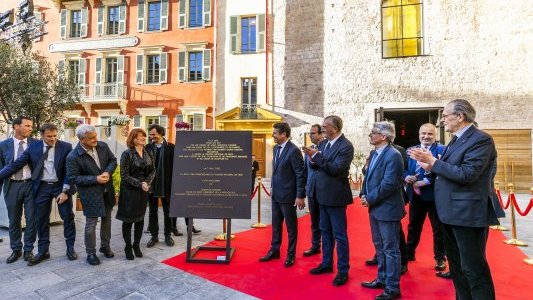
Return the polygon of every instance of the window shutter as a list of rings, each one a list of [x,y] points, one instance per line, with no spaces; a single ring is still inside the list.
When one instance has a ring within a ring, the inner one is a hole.
[[[60,13],[60,36],[62,39],[66,39],[67,37],[67,9],[62,9]]]
[[[87,73],[86,64],[87,59],[80,58],[79,61],[79,66],[78,81],[78,85],[81,87],[85,87],[86,83],[86,71]]]
[[[234,54],[239,52],[238,49],[238,16],[231,16],[230,19],[230,44],[231,42],[230,48],[230,52]]]
[[[186,70],[186,51],[179,51],[178,56],[178,74],[179,80],[180,82],[184,82],[187,81]]]
[[[159,125],[166,129],[168,126],[168,116],[166,115],[160,115],[159,118]]]
[[[137,55],[136,66],[136,83],[138,84],[142,84],[144,80],[143,62],[144,56],[143,54],[139,54]]]
[[[265,14],[260,14],[256,16],[257,24],[256,28],[257,36],[256,34],[257,40],[257,44],[258,42],[257,52],[264,52],[266,49],[266,25]]]
[[[119,34],[125,34],[126,32],[126,26],[127,14],[126,3],[122,3],[119,7],[119,28],[118,30]]]
[[[186,28],[187,15],[186,14],[187,1],[185,0],[179,0],[179,26],[177,27],[184,29],[182,28]]]
[[[138,32],[144,32],[144,28],[145,28],[144,24],[145,8],[145,4],[144,0],[139,0],[138,5]]]
[[[160,27],[162,31],[164,30],[168,30],[168,16],[169,12],[168,7],[168,0],[161,0],[160,13]]]
[[[119,55],[117,58],[117,83],[120,84],[124,84],[124,72],[125,58],[123,55]]]
[[[211,0],[203,0],[203,25],[206,26],[211,26]]]
[[[36,23],[41,23],[39,22],[43,21],[43,14],[40,12],[35,11],[34,13],[35,19],[38,22]],[[42,41],[42,36],[40,36],[38,37],[32,40],[35,42]]]
[[[81,7],[81,31],[80,36],[83,37],[87,37],[88,27],[88,9],[87,7],[83,7],[82,9]]]
[[[196,131],[200,131],[203,130],[203,122],[204,124],[203,118],[203,114],[199,113],[194,113],[193,116],[193,126],[192,130]]]
[[[175,121],[176,123],[181,122],[185,121],[184,120],[184,118],[183,114],[177,114],[175,117]]]
[[[64,59],[60,59],[58,62],[58,68],[57,66],[58,71],[58,75],[61,77],[64,76],[65,68],[65,61]]]
[[[142,117],[139,115],[134,115],[133,118],[133,128],[139,128],[141,127],[141,123]]]
[[[168,53],[164,53],[166,52],[160,54],[159,76],[159,82],[162,83],[167,83],[167,67]]]
[[[104,6],[99,6],[97,9],[97,35],[101,36],[102,35],[104,34],[104,12],[105,10]]]
[[[99,96],[101,91],[102,77],[102,66],[103,58],[101,57],[97,57],[95,63],[95,91],[94,89],[95,96]]]
[[[209,49],[204,49],[203,52],[203,67],[202,78],[204,81],[208,81],[211,80],[211,50]]]

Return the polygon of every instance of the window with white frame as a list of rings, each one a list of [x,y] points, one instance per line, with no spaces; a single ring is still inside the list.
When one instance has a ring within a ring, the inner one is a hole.
[[[265,14],[260,14],[256,15],[236,16],[230,16],[230,50],[232,54],[243,54],[264,52],[266,49],[266,25]]]
[[[74,1],[72,2],[65,2],[66,9],[61,9],[60,14],[60,36],[62,39],[77,38],[82,38],[87,37],[88,27],[88,7],[82,7],[84,2],[82,1]]]
[[[160,84],[167,83],[167,69],[168,53],[162,51],[163,47],[159,46],[154,48],[145,48],[143,54],[138,54],[136,58],[136,84]]]
[[[73,77],[74,82],[78,83],[79,65],[80,65],[79,60],[69,60],[68,63],[67,69],[67,73],[69,77]]]
[[[170,0],[139,0],[138,5],[138,13],[137,17],[138,23],[137,28],[138,32],[151,31],[163,31],[168,30],[169,1]]]
[[[86,84],[87,70],[86,65],[87,67],[87,59],[81,57],[79,53],[77,54],[71,54],[67,55],[62,59],[58,60],[58,67],[59,75],[62,76],[66,73],[69,77],[81,87],[84,87]]]
[[[205,49],[205,45],[189,45],[183,50],[179,51],[178,56],[178,78],[180,82],[186,82],[211,81],[211,49]]]
[[[176,115],[175,122],[187,122],[193,131],[198,131],[205,130],[205,126],[206,114],[207,107],[201,106],[185,106],[181,107],[180,106],[181,114]]]
[[[122,0],[102,0],[101,4],[97,9],[97,35],[101,36],[105,35],[109,35],[126,34],[127,7],[127,3]]]
[[[152,108],[136,108],[139,114],[132,116],[133,123],[132,124],[134,128],[142,128],[147,130],[149,126],[153,124],[157,124],[167,129],[168,129],[168,116],[163,114],[164,107],[154,107]]]
[[[159,83],[160,65],[160,60],[161,56],[159,55],[148,55],[146,56],[147,62],[146,64],[147,68],[146,73],[147,77],[146,79],[146,83]]]
[[[211,0],[180,0],[179,3],[178,13],[179,11],[178,24],[179,28],[194,28],[211,26]]]
[[[123,98],[125,93],[124,85],[126,58],[124,55],[120,55],[120,51],[114,51],[110,52],[103,52],[98,55],[95,60],[94,96],[100,96],[112,98]]]

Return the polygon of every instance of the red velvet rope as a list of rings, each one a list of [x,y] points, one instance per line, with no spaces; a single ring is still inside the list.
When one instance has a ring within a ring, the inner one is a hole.
[[[271,197],[271,195],[269,191],[267,190],[263,184],[261,184],[265,193],[270,197]]]
[[[517,212],[522,216],[526,216],[530,212],[533,207],[533,198],[531,198],[529,203],[527,207],[524,211],[521,211],[521,210],[517,203],[514,193],[510,193],[510,198]]]
[[[503,203],[501,194],[499,189],[496,189],[496,193],[501,206],[503,209],[507,209],[509,206],[511,201],[509,196],[506,204]]]
[[[257,185],[254,190],[251,196],[251,201],[253,200],[259,188],[259,185]]]

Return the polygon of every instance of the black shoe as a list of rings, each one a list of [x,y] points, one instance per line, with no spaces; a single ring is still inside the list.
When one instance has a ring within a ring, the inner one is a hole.
[[[50,255],[49,252],[45,252],[47,253],[41,254],[39,253],[30,260],[29,260],[27,265],[29,266],[33,266],[38,264],[45,260],[50,259]]]
[[[96,255],[97,254],[89,254],[87,257],[87,262],[91,265],[95,266],[100,264],[100,260],[99,259]]]
[[[383,289],[387,286],[385,284],[381,282],[376,279],[372,280],[374,281],[367,281],[361,282],[361,285],[364,287],[372,289]]]
[[[22,251],[20,250],[14,250],[11,255],[7,258],[6,263],[9,264],[10,264],[18,260],[22,255]]]
[[[168,236],[165,236],[165,242],[167,246],[174,246],[175,242],[174,241],[170,235],[166,235]]]
[[[192,232],[193,234],[197,234],[201,233],[201,230],[196,229],[194,226],[194,224],[192,228]]]
[[[125,255],[128,260],[134,260],[134,256],[132,248],[132,246],[125,246]]]
[[[153,237],[152,235],[152,237],[147,244],[147,248],[150,248],[154,246],[159,241],[157,237]]]
[[[104,254],[105,257],[108,258],[112,258],[114,257],[114,253],[113,252],[110,248],[111,247],[107,247],[103,248],[100,248],[99,251]]]
[[[77,253],[73,250],[67,250],[66,254],[67,258],[71,261],[77,260],[78,258],[78,257]]]
[[[183,236],[183,233],[181,233],[176,229],[175,228],[172,232],[174,236]]]
[[[345,284],[348,280],[348,274],[346,273],[342,273],[338,272],[332,283],[335,286],[341,286]]]
[[[373,265],[377,265],[378,263],[377,257],[375,256],[371,259],[369,259],[365,261],[365,265],[369,265],[369,266]]]
[[[289,267],[293,265],[294,265],[295,261],[295,255],[288,255],[288,256],[284,264],[285,267]]]
[[[303,256],[306,257],[321,253],[321,251],[319,247],[313,247],[303,252]]]
[[[140,249],[140,245],[138,244],[133,244],[133,251],[136,257],[140,258],[143,257],[143,254]]]
[[[404,275],[408,270],[408,266],[406,265],[401,265],[400,274],[400,275]]]
[[[24,251],[23,255],[24,261],[28,261],[32,259],[34,256],[32,251]]]
[[[265,256],[260,258],[259,260],[260,262],[264,262],[269,261],[273,259],[278,259],[280,258],[280,254],[279,251],[274,252],[274,251],[269,250]]]
[[[441,272],[436,272],[436,276],[442,278],[447,279],[451,279],[451,273],[449,272],[445,272],[439,271]]]
[[[446,265],[445,260],[441,259],[437,259],[435,263],[435,265],[434,269],[438,271],[444,271],[446,269]]]
[[[327,267],[321,264],[316,267],[310,270],[310,274],[315,275],[317,275],[327,273],[331,273],[333,272],[333,268],[331,266]]]
[[[397,299],[401,297],[401,295],[400,291],[396,292],[393,292],[386,289],[384,292],[376,296],[375,300],[388,300]]]

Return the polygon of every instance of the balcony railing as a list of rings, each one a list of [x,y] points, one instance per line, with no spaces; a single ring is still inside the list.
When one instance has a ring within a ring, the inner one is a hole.
[[[92,84],[80,86],[81,98],[85,100],[101,100],[126,99],[126,85],[119,83],[107,83],[103,84]]]
[[[257,104],[243,104],[241,105],[240,118],[243,119],[257,119]]]

